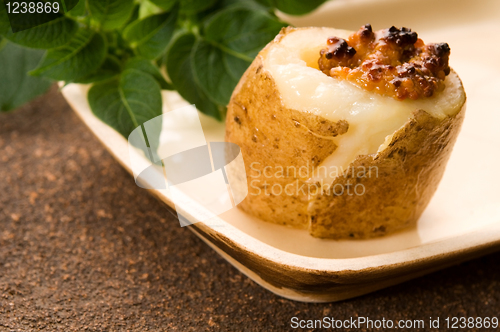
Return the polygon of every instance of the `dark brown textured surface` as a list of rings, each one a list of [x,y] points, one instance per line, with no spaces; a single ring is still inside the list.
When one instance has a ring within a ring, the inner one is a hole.
[[[291,317],[296,316],[302,319],[320,319],[324,316],[346,319],[352,316],[367,316],[373,319],[425,319],[438,316],[500,316],[500,252],[359,298],[338,303],[324,304],[307,304],[284,300],[263,289],[239,273],[188,230],[180,227],[163,206],[143,190],[135,186],[131,178],[112,158],[72,112],[61,96],[53,89],[49,94],[11,114],[0,114],[0,331],[176,331],[272,331],[289,330]]]

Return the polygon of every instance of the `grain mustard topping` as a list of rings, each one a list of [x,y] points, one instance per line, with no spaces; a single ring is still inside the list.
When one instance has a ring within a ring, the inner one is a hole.
[[[400,100],[408,98],[415,100],[421,98],[430,97],[444,89],[444,79],[450,72],[449,62],[450,48],[447,43],[439,43],[425,44],[418,36],[416,32],[404,27],[400,29],[393,27],[373,32],[371,25],[367,23],[356,32],[349,36],[347,40],[335,37],[328,38],[326,47],[320,51],[319,68],[325,74],[335,78],[345,79],[369,91],[373,91]]]

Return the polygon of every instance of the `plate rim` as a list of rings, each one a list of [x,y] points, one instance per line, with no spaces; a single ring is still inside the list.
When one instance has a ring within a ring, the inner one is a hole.
[[[225,227],[215,229],[201,222],[188,226],[189,229],[193,228],[204,233],[231,239],[242,251],[246,251],[263,259],[278,263],[284,267],[294,268],[303,271],[318,271],[349,275],[355,274],[372,273],[374,268],[392,270],[419,263],[437,260],[463,252],[500,245],[500,221],[457,236],[453,236],[425,243],[409,248],[386,253],[350,258],[323,258],[306,256],[288,252],[265,243],[253,237],[218,217],[217,222],[223,223]],[[91,118],[97,120],[105,131],[115,131],[89,112],[82,112],[71,99],[66,96],[68,89],[77,88],[82,92],[84,85],[76,84],[70,84],[62,89],[62,93],[70,106],[113,157],[126,169],[128,173],[133,175],[131,168],[103,139],[87,121]],[[170,208],[175,210],[175,205],[170,199],[158,190],[153,189],[147,191]],[[125,145],[126,138],[120,137]]]
[[[277,248],[265,243],[217,217],[217,221],[227,226],[215,229],[201,222],[187,227],[231,264],[261,286],[281,296],[294,300],[309,302],[325,302],[341,300],[360,295],[429,273],[500,249],[500,220],[473,230],[423,243],[413,247],[385,253],[349,258],[323,258],[300,255]],[[84,85],[70,84],[61,89],[62,93],[69,105],[106,149],[129,173],[134,175],[126,160],[122,159],[111,145],[106,143],[106,136],[101,133],[116,132],[98,119],[88,108],[84,109],[72,100],[68,91],[78,89],[80,96],[84,94]],[[175,209],[173,202],[159,190],[147,190],[155,197],[162,202],[170,209]],[[351,0],[338,0],[334,5],[349,5]],[[272,274],[276,272],[286,274],[291,278],[284,279]],[[230,248],[234,255],[222,249],[221,241]],[[373,0],[357,0],[352,3],[373,3]],[[249,267],[248,260],[254,260],[253,269]],[[318,285],[328,285],[324,289],[318,290]],[[397,0],[382,0],[381,3],[389,3]],[[125,145],[127,140],[120,136]],[[241,257],[239,261],[235,256]]]

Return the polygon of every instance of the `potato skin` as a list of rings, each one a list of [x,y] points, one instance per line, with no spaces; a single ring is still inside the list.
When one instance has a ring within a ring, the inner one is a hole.
[[[312,236],[324,238],[368,238],[383,235],[415,224],[430,200],[443,174],[445,166],[457,137],[464,117],[465,107],[453,116],[442,119],[435,118],[423,110],[416,110],[406,124],[394,134],[388,148],[377,154],[358,157],[343,174],[337,177],[331,187],[364,185],[364,195],[337,195],[327,191],[309,196],[310,191],[299,189],[309,185],[304,181],[308,178],[287,170],[287,165],[296,170],[303,169],[303,174],[311,175],[316,167],[337,148],[331,138],[347,133],[349,125],[346,121],[333,122],[318,116],[284,107],[280,94],[273,79],[262,65],[269,45],[256,57],[241,79],[234,91],[229,104],[226,121],[226,141],[238,144],[242,150],[247,176],[248,196],[237,206],[246,212],[263,220],[309,230]],[[360,177],[357,171],[351,174],[350,169],[360,170],[364,166],[366,170],[378,170],[377,176]],[[282,36],[294,30],[286,27],[271,44],[278,42]],[[277,176],[276,171],[280,165],[285,171]],[[288,188],[293,195],[288,194],[278,188]],[[265,173],[266,165],[270,171]]]
[[[394,134],[387,148],[374,155],[358,156],[350,165],[351,172],[346,172],[341,176],[337,177],[332,186],[362,185],[365,190],[363,195],[339,195],[331,194],[317,195],[311,202],[308,209],[311,220],[309,227],[310,234],[316,237],[337,239],[344,238],[368,238],[387,234],[415,224],[428,204],[438,186],[458,135],[464,118],[465,109],[463,105],[461,110],[453,116],[442,119],[435,118],[423,110],[416,110],[407,123]],[[351,170],[359,170],[364,168],[373,172],[378,171],[378,176],[360,176]]]
[[[346,120],[335,123],[320,117],[285,108],[282,103],[280,95],[272,78],[263,69],[261,52],[257,57],[242,78],[234,91],[228,107],[226,122],[226,141],[240,145],[244,159],[249,189],[247,198],[237,206],[243,210],[264,220],[306,229],[310,225],[307,210],[309,198],[306,192],[296,189],[304,185],[304,180],[297,173],[283,171],[283,178],[279,173],[276,177],[277,166],[292,166],[297,170],[303,166],[303,174],[311,174],[312,165],[318,165],[338,147],[328,138],[343,134],[349,129]],[[286,195],[284,191],[278,196],[278,190],[271,190],[274,184],[278,189],[289,185],[288,192],[298,192],[298,195]],[[270,166],[273,170],[265,172],[265,166]]]

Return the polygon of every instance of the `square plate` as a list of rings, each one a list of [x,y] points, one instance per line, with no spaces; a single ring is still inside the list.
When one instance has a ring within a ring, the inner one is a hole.
[[[187,227],[243,273],[262,286],[281,296],[299,301],[318,302],[336,301],[361,295],[500,249],[500,174],[496,168],[500,163],[500,132],[497,128],[500,118],[498,109],[500,85],[500,48],[497,43],[496,33],[500,30],[500,1],[486,0],[474,3],[463,0],[404,2],[397,0],[338,0],[327,3],[313,13],[304,17],[290,17],[282,15],[283,19],[297,26],[332,26],[336,28],[356,30],[363,24],[371,23],[376,30],[394,25],[411,27],[426,42],[448,42],[452,48],[451,65],[461,77],[468,97],[465,121],[442,181],[434,197],[415,228],[380,238],[365,240],[329,240],[313,238],[307,232],[261,221],[237,209],[230,210],[220,215],[216,223],[196,223]],[[86,99],[87,86],[69,84],[62,91],[68,102],[89,128],[120,163],[131,173],[127,140],[94,116]],[[224,141],[224,125],[200,114],[207,142]],[[176,92],[163,92],[164,113],[188,105]],[[152,194],[173,209],[174,205],[167,190],[149,190]]]

